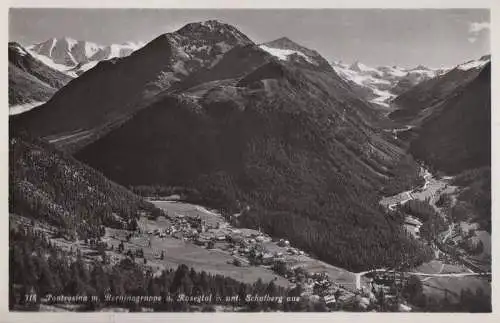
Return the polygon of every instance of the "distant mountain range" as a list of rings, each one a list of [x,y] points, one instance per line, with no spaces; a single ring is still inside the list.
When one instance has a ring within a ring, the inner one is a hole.
[[[54,96],[43,108],[37,109],[25,117],[25,124],[29,123],[30,131],[45,136],[85,129],[94,129],[105,126],[127,116],[146,104],[152,97],[200,69],[212,67],[228,51],[235,46],[252,43],[249,39],[231,26],[225,25],[221,29],[218,23],[210,21],[200,24],[189,24],[175,32],[161,35],[130,55],[122,58],[114,58],[102,61],[93,68],[79,77]],[[39,120],[47,120],[44,125]],[[53,119],[57,116],[58,120]]]
[[[390,103],[395,97],[421,82],[435,77],[441,75],[446,72],[446,69],[431,69],[422,65],[410,69],[394,66],[389,66],[371,67],[356,61],[350,65],[337,61],[331,63],[336,72],[345,80],[350,84],[357,93],[368,101],[382,107],[388,108]]]
[[[77,40],[68,37],[64,38],[53,38],[40,43],[25,47],[32,55],[53,68],[64,72],[74,77],[93,67],[100,61],[118,57],[122,57],[127,56],[144,45],[146,43],[140,42],[137,43],[129,42],[122,44],[100,45],[92,42],[81,40]]]

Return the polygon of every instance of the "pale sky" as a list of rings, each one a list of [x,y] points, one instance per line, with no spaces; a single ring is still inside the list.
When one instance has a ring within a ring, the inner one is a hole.
[[[328,60],[341,60],[349,64],[357,60],[371,66],[392,65],[411,67],[421,64],[431,67],[449,67],[490,53],[490,15],[487,9],[282,9],[52,9],[27,9],[18,8],[9,10],[9,40],[18,42],[24,45],[41,42],[54,37],[70,37],[75,39],[92,41],[104,45],[129,41],[149,41],[163,33],[174,31],[187,23],[215,19],[233,25],[258,44],[285,36],[306,47],[317,50]]]

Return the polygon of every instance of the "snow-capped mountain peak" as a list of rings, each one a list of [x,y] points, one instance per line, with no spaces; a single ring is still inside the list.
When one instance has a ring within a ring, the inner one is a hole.
[[[173,33],[180,36],[185,37],[201,39],[204,39],[210,42],[219,42],[223,41],[230,44],[237,43],[253,43],[248,37],[233,26],[216,20],[206,20],[208,21],[190,23]]]
[[[360,61],[356,61],[348,68],[353,71],[360,72],[371,73],[380,74],[380,71],[375,68],[370,67],[359,62]]]
[[[70,37],[65,37],[64,39],[66,42],[68,46],[68,50],[70,50],[71,51],[78,42],[78,41]]]
[[[429,70],[427,71],[431,70],[431,69],[421,64],[416,67],[409,70],[409,71],[420,70]]]
[[[358,61],[356,61],[350,65],[340,62],[332,62],[332,65],[336,72],[367,100],[380,106],[388,107],[391,100],[409,88],[425,80],[439,75],[443,71],[439,70],[433,70],[427,67],[420,65],[411,69],[407,69],[396,66],[386,66],[372,67],[364,64]]]
[[[90,42],[85,42],[85,56],[89,58],[96,54],[102,47],[94,43]]]
[[[144,45],[144,42],[128,42],[121,44],[102,45],[92,42],[79,40],[69,37],[52,38],[40,43],[28,46],[26,49],[35,57],[51,67],[55,69],[63,72],[71,76],[75,77],[87,69],[80,69],[80,67],[90,68],[96,65],[98,61],[127,56]]]

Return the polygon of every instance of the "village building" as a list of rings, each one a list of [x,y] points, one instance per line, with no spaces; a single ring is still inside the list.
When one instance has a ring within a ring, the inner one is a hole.
[[[278,243],[278,246],[283,247],[287,247],[291,244],[290,243],[288,240],[280,239]]]
[[[222,234],[220,234],[216,236],[216,240],[219,241],[225,241],[226,239],[226,235]]]
[[[262,256],[262,263],[265,265],[270,265],[274,263],[274,256],[272,254],[268,253],[264,253]]]

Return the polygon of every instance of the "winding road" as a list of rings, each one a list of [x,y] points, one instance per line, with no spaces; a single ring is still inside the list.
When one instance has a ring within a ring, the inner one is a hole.
[[[407,191],[403,193],[404,194],[402,195],[407,194],[407,199],[401,201],[396,203],[391,204],[387,207],[390,209],[388,210],[395,211],[396,207],[398,204],[403,205],[407,202],[413,199],[413,197],[411,193],[413,191]]]

